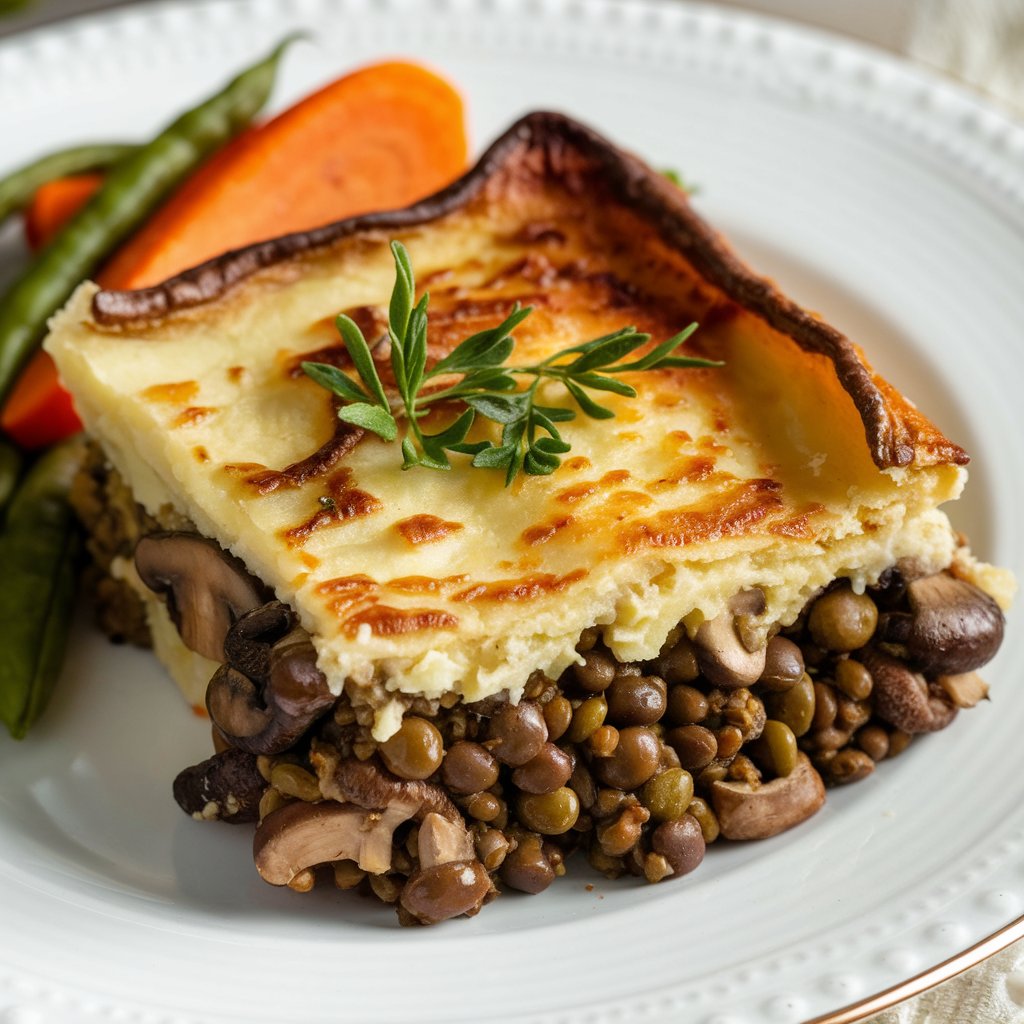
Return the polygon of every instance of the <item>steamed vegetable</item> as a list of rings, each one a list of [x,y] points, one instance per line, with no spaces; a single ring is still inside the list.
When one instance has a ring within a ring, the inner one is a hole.
[[[98,277],[106,288],[135,288],[153,284],[221,252],[287,232],[302,230],[366,211],[402,206],[443,187],[465,169],[467,150],[462,101],[450,84],[416,64],[389,62],[368,67],[338,79],[285,111],[265,126],[247,130],[204,164],[115,256]],[[0,419],[3,429],[25,447],[40,447],[81,428],[48,356],[40,352],[23,375]]]
[[[0,222],[29,204],[37,190],[48,182],[65,176],[105,170],[124,158],[136,152],[139,147],[125,144],[90,144],[64,149],[47,155],[19,168],[0,179]]]
[[[145,221],[165,195],[203,160],[248,124],[268,99],[287,40],[264,59],[235,78],[225,89],[185,114],[139,151],[118,163],[108,174],[102,187],[30,265],[0,300],[0,400],[9,394],[17,376],[42,337],[48,318],[65,302],[76,286],[94,271],[102,260]]]
[[[461,98],[449,83],[416,64],[392,62],[373,65],[340,78],[296,104],[265,125],[251,131],[192,178],[114,257],[99,277],[105,288],[135,288],[153,284],[225,251],[290,232],[305,230],[360,213],[403,206],[442,188],[466,168],[467,151]]]
[[[103,179],[101,175],[93,173],[58,178],[46,183],[36,190],[25,210],[25,232],[27,241],[33,250],[39,250],[51,241],[71,218],[76,214],[102,185]]]
[[[12,499],[0,538],[0,624],[0,718],[14,738],[21,739],[46,708],[60,672],[74,603],[80,542],[78,526],[67,500],[68,491],[82,458],[82,441],[76,438],[51,450],[35,464]]]

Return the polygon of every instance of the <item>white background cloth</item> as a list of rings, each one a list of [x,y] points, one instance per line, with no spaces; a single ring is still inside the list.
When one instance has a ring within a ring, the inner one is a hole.
[[[984,91],[1002,105],[1024,115],[1024,0],[717,0],[724,5],[744,8],[804,22],[899,52],[947,72]],[[995,956],[957,978],[873,1018],[870,1024],[1024,1024],[1024,941]],[[22,10],[0,19],[0,37],[65,17],[123,4],[130,0],[35,0]]]

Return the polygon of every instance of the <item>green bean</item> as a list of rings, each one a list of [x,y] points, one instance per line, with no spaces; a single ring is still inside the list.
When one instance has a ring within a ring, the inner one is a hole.
[[[7,505],[17,485],[20,474],[22,462],[21,454],[17,447],[0,439],[0,514]]]
[[[106,170],[126,157],[138,151],[139,146],[128,144],[100,143],[82,145],[61,150],[47,155],[17,169],[0,179],[0,222],[27,205],[38,188],[50,181],[65,176]]]
[[[271,54],[236,77],[220,92],[181,116],[150,142],[111,169],[100,189],[36,258],[0,301],[0,402],[7,397],[19,371],[39,343],[50,316],[69,298],[75,287],[97,267],[104,257],[141,225],[163,198],[195,167],[248,124],[268,100],[283,51],[295,37],[287,37]]]
[[[0,652],[0,718],[15,739],[21,739],[45,709],[60,673],[74,601],[80,540],[78,527],[66,497],[83,456],[83,441],[78,436],[50,450],[35,463],[11,501],[4,530],[0,535]]]

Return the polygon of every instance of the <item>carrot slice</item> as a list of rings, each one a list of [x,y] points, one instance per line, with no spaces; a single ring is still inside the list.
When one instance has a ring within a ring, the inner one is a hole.
[[[467,153],[461,98],[448,83],[419,65],[391,61],[371,66],[336,80],[246,136],[244,143],[234,147],[230,156],[199,172],[117,253],[99,277],[105,288],[137,288],[152,284],[225,251],[288,232],[304,230],[363,212],[405,205],[445,186],[466,167]]]
[[[46,353],[39,351],[28,363],[2,412],[0,424],[7,435],[23,448],[33,449],[47,447],[81,430],[82,426],[67,392],[60,386],[53,361]]]
[[[421,66],[403,62],[389,62],[369,66],[336,80],[260,127],[247,130],[202,166],[113,258],[98,276],[103,287],[125,289],[151,285],[225,251],[288,232],[299,231],[364,212],[404,206],[443,187],[465,169],[468,155],[461,98],[451,85]],[[43,447],[81,428],[68,397],[60,388],[52,362],[45,353],[36,353],[0,415],[0,427],[24,448]]]
[[[27,241],[33,250],[41,249],[93,194],[102,182],[102,176],[98,174],[83,174],[56,179],[43,185],[36,190],[24,214],[24,224]]]

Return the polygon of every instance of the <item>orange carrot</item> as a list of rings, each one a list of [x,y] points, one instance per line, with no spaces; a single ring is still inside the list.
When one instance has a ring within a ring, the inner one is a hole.
[[[74,410],[70,396],[60,386],[52,359],[43,351],[36,353],[23,372],[3,409],[0,425],[6,434],[22,447],[32,449],[47,447],[81,430],[82,426]]]
[[[136,288],[155,283],[224,251],[288,232],[304,230],[335,220],[376,209],[403,206],[444,186],[465,168],[467,153],[461,99],[450,85],[426,69],[413,64],[394,62],[374,65],[341,78],[303,100],[261,128],[251,131],[229,156],[195,175],[114,257],[99,277],[102,285],[112,288]]]
[[[370,66],[336,80],[261,127],[248,129],[201,167],[112,259],[98,277],[105,288],[137,288],[158,282],[229,249],[369,211],[403,206],[442,188],[466,168],[467,152],[461,97],[448,83],[424,68],[409,63],[389,62]],[[80,427],[48,356],[36,354],[0,415],[0,427],[22,446],[32,448],[50,444]],[[55,216],[48,223],[59,227]]]
[[[44,246],[97,189],[102,181],[102,176],[98,174],[84,174],[56,179],[41,186],[34,194],[24,214],[26,235],[29,245],[35,250]]]

